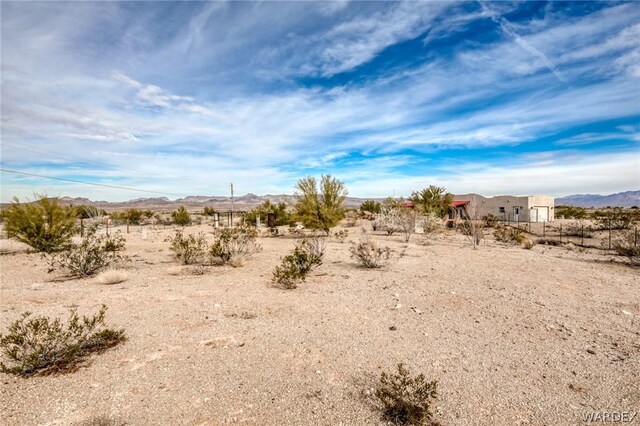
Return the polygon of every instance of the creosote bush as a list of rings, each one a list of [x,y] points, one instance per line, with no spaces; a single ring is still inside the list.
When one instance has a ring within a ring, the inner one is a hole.
[[[277,266],[273,272],[272,277],[272,284],[286,289],[293,289],[297,288],[298,284],[305,281],[307,276],[312,270],[321,265],[326,245],[325,238],[316,238],[303,239],[295,246],[293,251],[282,259],[281,265]]]
[[[83,277],[91,275],[101,270],[106,268],[116,262],[128,260],[126,256],[119,253],[125,249],[125,240],[123,236],[118,233],[109,235],[103,234],[98,236],[96,227],[90,227],[82,238],[80,243],[73,243],[68,246],[62,251],[46,255],[45,256],[50,266],[50,272],[59,269],[66,270],[70,275]]]
[[[124,329],[117,330],[105,327],[104,319],[107,308],[103,304],[100,310],[95,316],[80,318],[75,309],[71,310],[67,324],[63,325],[59,318],[53,319],[44,316],[32,317],[30,312],[26,312],[9,326],[6,334],[0,334],[0,349],[3,359],[0,363],[0,372],[23,376],[56,372],[71,371],[86,359],[89,354],[102,351],[112,347],[126,340]]]
[[[176,225],[185,226],[191,224],[192,220],[190,215],[184,206],[180,206],[178,209],[171,214],[173,221]]]
[[[44,195],[39,195],[34,203],[21,203],[18,198],[14,198],[12,205],[3,215],[6,222],[5,229],[9,237],[14,238],[30,246],[38,252],[51,253],[62,249],[68,246],[75,231],[75,210],[61,206],[56,198],[48,198]]]
[[[203,262],[205,258],[207,250],[207,243],[203,233],[199,233],[196,235],[190,234],[185,237],[183,233],[182,229],[176,229],[174,235],[164,240],[170,242],[170,250],[175,253],[176,257],[185,265],[197,264]]]
[[[220,263],[230,263],[231,259],[240,257],[246,259],[261,251],[262,247],[256,242],[258,232],[256,228],[248,226],[240,226],[236,227],[218,229],[215,236],[214,241],[211,245],[210,254],[214,261]],[[234,263],[239,266],[240,262],[235,259]]]
[[[496,240],[500,242],[508,243],[520,245],[524,243],[527,239],[523,231],[519,229],[504,225],[496,225],[495,229],[493,234]]]
[[[352,245],[349,250],[352,258],[356,259],[360,265],[366,268],[379,268],[388,263],[391,258],[391,249],[388,247],[379,247],[376,241],[368,237],[366,237],[357,243],[351,242]]]
[[[416,425],[433,424],[433,415],[430,407],[437,396],[437,381],[427,381],[423,373],[413,377],[403,364],[397,364],[397,373],[390,373],[382,372],[379,385],[374,394],[381,404],[381,408],[384,418],[392,423],[406,425]]]
[[[615,235],[612,239],[612,248],[618,255],[627,257],[633,264],[640,264],[640,236],[636,234],[636,230],[627,230],[615,234]]]

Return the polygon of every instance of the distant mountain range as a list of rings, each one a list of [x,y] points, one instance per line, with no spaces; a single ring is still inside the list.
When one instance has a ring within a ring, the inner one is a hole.
[[[132,208],[157,210],[166,209],[174,209],[178,206],[182,205],[186,207],[196,208],[213,207],[219,210],[230,210],[232,207],[232,202],[230,196],[187,196],[187,197],[171,200],[165,197],[145,198],[140,198],[122,202],[93,201],[86,198],[76,197],[64,197],[60,198],[60,202],[65,205],[92,205],[110,210],[114,210]],[[262,196],[249,193],[242,196],[234,197],[233,204],[234,209],[238,211],[248,211],[267,200],[273,203],[285,202],[289,204],[295,204],[295,198],[293,195],[279,194],[275,195],[269,194]],[[345,206],[349,208],[357,208],[363,202],[370,198],[347,197],[345,201]],[[377,200],[382,201],[382,198]]]
[[[624,207],[640,206],[640,191],[627,191],[609,195],[587,194],[581,194],[571,195],[555,199],[555,205],[568,205],[578,207],[605,207],[609,206]]]
[[[68,205],[92,205],[110,210],[118,210],[130,208],[161,210],[172,210],[181,205],[193,208],[213,207],[219,210],[230,210],[232,206],[231,198],[227,196],[187,196],[187,197],[171,200],[165,197],[145,198],[140,198],[122,202],[93,201],[87,198],[75,197],[64,197],[60,198],[61,203]],[[555,199],[555,205],[568,205],[580,207],[603,207],[612,206],[625,207],[640,206],[640,191],[627,191],[609,195],[583,194],[571,195]],[[248,192],[248,194],[233,198],[233,208],[238,211],[248,211],[267,200],[273,203],[284,202],[291,204],[295,204],[295,196],[282,194],[259,196]],[[382,202],[385,198],[369,198],[347,197],[344,205],[348,208],[358,208],[362,202],[372,199]],[[0,207],[5,207],[10,204],[3,203]]]

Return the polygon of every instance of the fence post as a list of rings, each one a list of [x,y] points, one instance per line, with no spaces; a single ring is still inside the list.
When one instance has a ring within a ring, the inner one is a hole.
[[[108,237],[109,233],[109,219],[107,218],[105,219],[106,229],[106,234]]]
[[[638,230],[637,227],[638,226],[634,227],[634,247],[637,247],[638,234]]]
[[[84,229],[83,218],[80,218],[80,232],[82,238],[84,235]]]
[[[127,218],[126,227],[126,231],[128,235],[129,233],[129,219]]]
[[[608,248],[610,251],[611,249],[611,218],[609,218],[608,224],[610,225],[608,227],[609,229]]]
[[[581,245],[584,246],[584,225],[582,225],[581,230]]]
[[[561,244],[562,241],[562,223],[560,226],[560,234],[559,238]]]
[[[546,221],[543,220],[543,238],[547,237],[546,236],[545,233]]]

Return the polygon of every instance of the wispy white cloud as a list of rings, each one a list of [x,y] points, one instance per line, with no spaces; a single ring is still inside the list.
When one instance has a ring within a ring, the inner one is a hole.
[[[128,10],[123,4],[72,7],[48,4],[25,11],[17,5],[3,6],[2,142],[26,146],[26,150],[3,149],[3,163],[62,177],[70,169],[41,167],[41,160],[65,165],[85,164],[85,172],[122,183],[176,192],[213,193],[232,181],[249,192],[289,192],[298,176],[328,170],[348,180],[354,195],[386,195],[396,182],[419,185],[452,178],[464,186],[473,182],[468,176],[497,185],[487,174],[501,170],[493,164],[466,164],[459,176],[438,167],[438,153],[443,150],[505,149],[593,122],[639,116],[637,68],[639,8],[627,4],[612,6],[585,16],[565,17],[549,13],[545,18],[514,25],[499,15],[515,5],[490,5],[493,12],[465,11],[462,4],[422,2],[414,3],[300,4],[224,3],[191,4],[193,14],[174,3],[161,10],[173,17],[160,32],[161,9]],[[408,67],[384,68],[353,82],[322,84],[329,77],[357,69],[399,42],[415,38],[433,28],[427,43],[487,17],[490,12],[509,37],[470,47],[466,42],[441,56],[429,51],[430,57]],[[543,187],[560,194],[565,179],[557,165],[530,158],[525,168],[536,176],[545,167],[559,179]],[[581,131],[558,142],[559,146],[601,143],[615,131]],[[96,33],[112,31],[117,24],[123,36],[106,44]],[[635,180],[628,175],[597,187],[629,187]],[[519,174],[497,187],[516,192]],[[566,159],[585,168],[591,154]],[[315,86],[300,85],[299,78],[311,76],[322,82]],[[415,163],[433,165],[418,178]],[[567,85],[546,71],[551,64]],[[627,140],[637,140],[637,130],[625,133]],[[84,22],[75,28],[64,27],[75,20]],[[51,17],[41,27],[35,24],[46,16]]]

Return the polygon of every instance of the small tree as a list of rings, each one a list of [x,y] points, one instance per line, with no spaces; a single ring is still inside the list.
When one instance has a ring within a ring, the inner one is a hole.
[[[385,232],[390,236],[395,232],[402,230],[401,217],[401,212],[399,208],[395,206],[386,203],[382,206],[381,211],[374,219],[374,230],[381,230]]]
[[[316,179],[312,177],[307,177],[299,180],[296,186],[298,201],[296,205],[297,218],[308,228],[322,230],[328,235],[330,234],[330,229],[338,224],[338,222],[345,216],[343,206],[347,194],[347,190],[342,182],[328,175],[322,175],[320,186],[320,190],[318,190]]]
[[[366,200],[361,204],[360,208],[359,208],[361,212],[368,212],[372,214],[377,214],[381,212],[382,205],[380,202],[373,200]]]
[[[420,209],[422,213],[431,213],[435,214],[439,217],[444,217],[448,212],[451,206],[453,199],[453,194],[446,192],[445,188],[432,185],[418,192],[413,192],[410,199],[414,204],[414,205]]]
[[[191,217],[190,215],[184,206],[180,206],[177,210],[172,213],[172,217],[173,221],[176,225],[185,226],[189,225],[191,222]]]
[[[51,253],[62,249],[69,244],[74,233],[76,212],[72,209],[62,207],[59,203],[57,198],[49,198],[44,195],[39,195],[34,203],[21,203],[17,197],[13,201],[12,206],[6,211],[5,216],[6,223],[5,228],[9,236],[27,244],[39,252]]]
[[[203,212],[205,216],[209,216],[210,217],[215,215],[216,211],[213,207],[204,207],[204,211]]]

